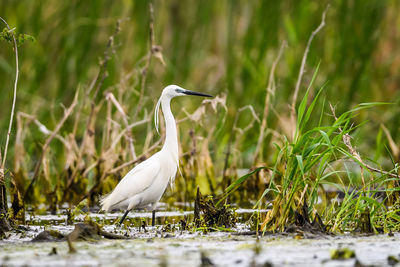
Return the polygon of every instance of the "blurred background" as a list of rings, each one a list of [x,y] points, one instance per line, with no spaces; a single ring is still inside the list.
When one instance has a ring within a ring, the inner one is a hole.
[[[356,123],[369,121],[355,132],[354,141],[365,157],[384,166],[391,166],[400,140],[400,2],[396,0],[343,0],[321,1],[304,0],[258,1],[177,1],[151,1],[154,9],[154,43],[157,47],[148,66],[150,20],[149,1],[66,1],[2,0],[0,4],[0,14],[17,32],[32,35],[37,42],[26,42],[19,48],[20,76],[18,91],[17,110],[33,116],[49,129],[54,129],[64,112],[60,104],[70,105],[78,87],[83,95],[95,79],[107,51],[109,58],[105,67],[106,75],[93,102],[97,104],[111,92],[122,106],[131,123],[151,116],[157,100],[164,86],[172,84],[218,96],[219,102],[203,103],[204,110],[198,109],[202,100],[195,98],[176,99],[172,106],[178,120],[181,145],[182,163],[191,164],[192,168],[183,173],[195,180],[178,178],[177,186],[186,188],[200,185],[206,193],[221,191],[242,169],[246,170],[260,163],[268,166],[275,159],[274,132],[286,134],[291,102],[305,48],[312,32],[320,25],[323,11],[329,6],[325,20],[326,25],[315,37],[311,44],[299,93],[299,103],[318,64],[320,65],[311,95],[325,84],[321,99],[325,106],[311,119],[316,123],[333,121],[328,103],[335,106],[338,114],[348,110],[358,103],[383,101],[393,103],[362,112],[354,119]],[[15,160],[15,137],[17,133],[15,123],[7,167],[13,171],[21,169],[20,192],[26,190],[46,137],[32,121],[21,122],[21,143],[24,149],[20,160]],[[0,144],[4,147],[11,104],[15,69],[13,50],[9,44],[0,42],[0,79],[1,83]],[[43,181],[49,185],[37,190],[40,194],[57,191],[68,156],[62,143],[55,139],[52,143],[43,174]],[[283,41],[288,43],[275,70],[274,92],[271,96],[267,125],[268,130],[258,160],[254,159],[265,102],[269,73]],[[142,154],[148,147],[159,139],[151,122],[131,129],[137,156]],[[100,107],[93,127],[96,131],[95,148],[91,162],[99,158],[104,144],[103,132],[107,119],[107,109],[105,104]],[[74,139],[78,145],[83,141],[86,124],[84,117],[90,117],[90,108],[83,108]],[[58,134],[66,138],[72,130],[77,119],[72,114]],[[90,175],[87,165],[80,173],[89,177],[84,187],[88,189],[99,174]],[[125,152],[111,164],[116,166],[133,158]],[[110,185],[96,191],[102,193],[108,192],[119,178],[111,177]],[[122,125],[123,118],[114,109],[115,121]],[[119,20],[119,32],[114,36],[112,46],[108,45],[110,36],[114,35]],[[255,188],[255,197],[263,190]],[[121,148],[128,145],[121,140]],[[143,69],[146,73],[143,85]]]

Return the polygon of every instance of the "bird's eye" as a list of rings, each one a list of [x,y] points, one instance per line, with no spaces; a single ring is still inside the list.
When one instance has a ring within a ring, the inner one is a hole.
[[[176,93],[183,93],[183,90],[181,89],[176,89]]]

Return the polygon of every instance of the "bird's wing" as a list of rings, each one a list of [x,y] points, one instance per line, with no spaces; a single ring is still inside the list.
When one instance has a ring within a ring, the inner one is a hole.
[[[136,166],[124,176],[124,177],[118,184],[111,194],[107,196],[101,201],[102,209],[107,211],[118,205],[120,203],[140,193],[146,189],[151,186],[154,181],[161,170],[161,166],[158,154],[154,154],[154,155],[145,161],[141,163]]]

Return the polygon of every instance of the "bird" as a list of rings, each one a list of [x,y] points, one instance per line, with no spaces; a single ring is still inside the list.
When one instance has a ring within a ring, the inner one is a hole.
[[[169,85],[164,88],[155,108],[154,121],[157,132],[159,132],[159,110],[161,106],[164,117],[166,131],[164,143],[161,149],[146,160],[138,164],[123,177],[112,192],[101,199],[101,210],[108,212],[114,209],[125,209],[125,212],[118,224],[121,225],[130,211],[134,209],[149,207],[152,212],[152,226],[155,226],[155,214],[157,204],[166,190],[168,183],[173,184],[179,166],[178,143],[177,129],[175,119],[172,113],[170,104],[173,97],[192,95],[206,97],[213,97],[210,95],[185,89],[176,85]]]

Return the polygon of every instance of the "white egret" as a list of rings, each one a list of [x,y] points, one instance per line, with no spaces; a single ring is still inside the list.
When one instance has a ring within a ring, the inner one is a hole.
[[[178,141],[176,125],[174,117],[171,111],[170,104],[171,99],[177,96],[194,95],[208,97],[213,97],[205,94],[184,89],[175,85],[170,85],[165,87],[156,106],[155,113],[155,125],[158,132],[159,121],[158,116],[160,104],[165,118],[166,135],[164,144],[161,150],[136,166],[126,174],[111,193],[101,200],[101,210],[108,211],[115,209],[127,209],[120,221],[119,224],[123,222],[128,213],[133,209],[146,207],[150,206],[152,213],[152,224],[154,227],[156,205],[162,196],[169,182],[173,184],[179,163],[178,154]]]

